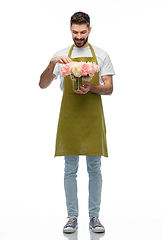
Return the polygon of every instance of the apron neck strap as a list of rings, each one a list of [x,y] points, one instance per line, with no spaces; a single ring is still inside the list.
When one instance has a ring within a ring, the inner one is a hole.
[[[72,53],[74,45],[75,44],[73,44],[70,49],[68,55],[69,58],[71,58]]]

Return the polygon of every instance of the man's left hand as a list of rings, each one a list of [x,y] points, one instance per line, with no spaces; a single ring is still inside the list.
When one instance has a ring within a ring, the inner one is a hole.
[[[74,92],[78,94],[87,94],[90,90],[90,86],[91,86],[89,82],[85,81],[84,80],[85,86],[86,87],[80,87],[81,90],[75,90]]]

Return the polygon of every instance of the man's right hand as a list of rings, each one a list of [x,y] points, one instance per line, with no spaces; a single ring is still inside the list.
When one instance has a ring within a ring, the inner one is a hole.
[[[69,57],[65,56],[61,56],[57,57],[54,57],[53,60],[52,58],[50,62],[54,64],[58,63],[65,64],[72,62],[72,61]]]

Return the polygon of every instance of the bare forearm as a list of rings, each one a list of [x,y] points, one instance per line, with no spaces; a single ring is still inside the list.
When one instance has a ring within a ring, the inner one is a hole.
[[[90,88],[90,92],[100,95],[111,95],[113,91],[113,86],[110,84],[104,85],[106,84],[102,85],[91,85]]]
[[[52,59],[51,60],[48,66],[45,70],[41,75],[39,85],[41,88],[45,88],[48,87],[53,80],[55,76],[53,73],[54,69],[54,68],[57,62],[58,63],[65,64],[70,62],[72,61],[69,57],[65,56],[57,56],[59,57],[55,57]]]
[[[51,61],[50,62],[48,66],[42,74],[41,73],[39,85],[41,88],[45,88],[49,86],[53,80],[53,72],[55,65],[55,63]]]

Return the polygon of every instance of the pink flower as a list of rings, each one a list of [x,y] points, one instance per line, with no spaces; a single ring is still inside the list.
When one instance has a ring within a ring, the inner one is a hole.
[[[84,65],[83,63],[81,67],[82,73],[83,76],[87,76],[89,72],[89,65],[87,63],[84,63]]]
[[[94,69],[92,65],[89,65],[89,76],[92,77],[94,76]]]
[[[70,74],[71,70],[70,64],[66,64],[64,65],[63,65],[60,72],[61,72],[61,75],[65,76]]]

